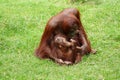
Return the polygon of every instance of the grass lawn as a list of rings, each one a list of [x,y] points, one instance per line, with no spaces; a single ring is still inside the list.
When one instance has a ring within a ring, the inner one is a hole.
[[[88,0],[88,2],[82,3],[79,1],[74,3],[70,3],[69,4],[67,0],[0,0],[0,80],[120,80],[120,0]],[[74,7],[80,10],[81,14],[81,19],[88,36],[91,42],[93,48],[97,49],[97,54],[95,55],[84,56],[81,62],[75,65],[71,66],[61,66],[55,63],[50,60],[41,60],[35,57],[34,55],[34,51],[35,49],[38,45],[46,24],[50,17],[56,14],[65,8],[69,8],[67,7]]]

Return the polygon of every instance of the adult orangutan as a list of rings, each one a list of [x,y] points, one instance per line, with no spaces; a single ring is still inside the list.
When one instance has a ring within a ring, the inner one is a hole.
[[[38,48],[37,48],[35,53],[37,57],[41,58],[42,59],[47,59],[45,58],[51,59],[58,63],[63,64],[71,64],[78,63],[83,55],[91,53],[95,53],[96,51],[92,49],[91,50],[91,46],[86,34],[85,30],[84,29],[80,19],[80,15],[78,10],[74,8],[68,8],[64,10],[51,18],[46,25],[45,29],[43,34]]]

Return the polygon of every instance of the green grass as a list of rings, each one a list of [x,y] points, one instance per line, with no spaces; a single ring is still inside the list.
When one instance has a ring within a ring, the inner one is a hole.
[[[72,3],[68,3],[67,0],[0,0],[0,80],[120,80],[120,0],[98,0],[88,0],[88,2],[82,3],[78,1],[73,4]],[[67,7],[74,7],[79,9],[81,13],[81,19],[85,29],[91,42],[93,48],[97,49],[97,53],[96,55],[84,56],[81,62],[75,65],[71,66],[61,66],[49,60],[43,60],[37,59],[34,55],[34,51],[38,44],[45,27],[46,24],[50,17],[56,14],[65,8],[69,8]]]

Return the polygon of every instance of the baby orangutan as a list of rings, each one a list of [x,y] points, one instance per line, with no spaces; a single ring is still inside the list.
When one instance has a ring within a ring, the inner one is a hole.
[[[62,52],[63,53],[65,53],[63,55],[65,56],[66,55],[66,60],[64,60],[61,58],[55,58],[55,61],[61,64],[65,64],[70,65],[74,63],[78,63],[81,59],[81,53],[80,55],[81,51],[81,48],[78,44],[77,46],[77,41],[73,39],[67,40],[67,36],[66,38],[64,35],[58,34],[60,35],[56,35],[54,40],[56,41],[54,41],[56,45]],[[73,55],[75,55],[73,57],[74,59],[74,61],[72,61],[73,59],[71,60],[68,59],[67,61],[67,58],[71,58],[68,56]],[[72,53],[75,52],[77,53]]]

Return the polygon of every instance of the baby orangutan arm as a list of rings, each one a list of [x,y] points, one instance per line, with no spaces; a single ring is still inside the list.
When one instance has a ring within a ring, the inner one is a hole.
[[[55,42],[58,46],[59,44],[59,47],[63,47],[61,46],[65,47],[69,47],[73,46],[76,41],[72,39],[71,38],[71,42],[67,41],[65,37],[60,36],[56,36],[58,37],[55,37]]]

